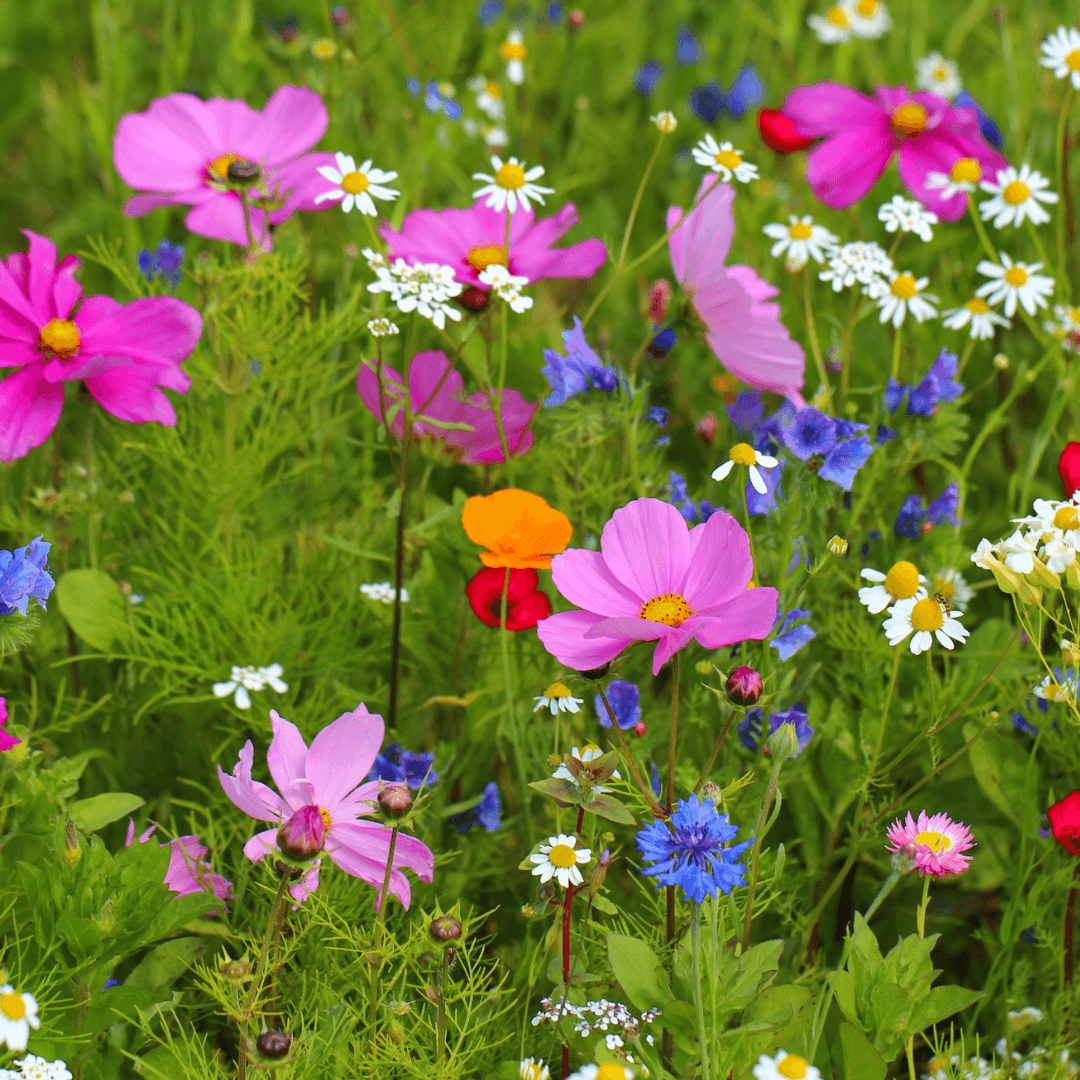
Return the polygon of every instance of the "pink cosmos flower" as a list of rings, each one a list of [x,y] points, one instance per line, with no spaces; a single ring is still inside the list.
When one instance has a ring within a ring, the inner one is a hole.
[[[779,303],[766,303],[778,294],[778,289],[759,278],[752,268],[742,265],[725,266],[736,227],[732,208],[736,190],[729,184],[720,184],[717,192],[718,176],[709,172],[703,179],[695,199],[697,206],[684,216],[682,208],[669,207],[666,226],[670,231],[682,220],[669,239],[674,274],[706,327],[706,342],[728,370],[750,387],[785,394],[800,406],[806,355],[792,339],[780,319]]]
[[[5,731],[0,730],[0,751],[4,751],[9,750],[16,746],[21,744],[22,740],[16,738]],[[9,717],[5,697],[0,696],[0,729],[5,725]]]
[[[947,814],[939,813],[928,817],[924,809],[916,821],[909,811],[905,822],[898,819],[887,829],[888,850],[894,852],[909,845],[915,848],[915,867],[922,876],[954,876],[964,871],[972,858],[961,853],[976,845],[968,827],[962,823],[954,822]]]
[[[0,460],[13,461],[45,442],[57,424],[64,404],[64,382],[81,380],[103,409],[120,419],[136,423],[155,421],[172,427],[177,422],[173,407],[159,386],[186,393],[191,379],[179,368],[201,336],[202,320],[196,309],[173,297],[147,297],[122,305],[105,295],[82,298],[82,286],[73,278],[80,261],[70,254],[57,263],[57,247],[45,237],[23,230],[29,241],[29,254],[13,253],[0,266],[0,368],[17,368],[0,381]]]
[[[783,112],[794,121],[801,136],[825,139],[808,154],[806,177],[816,197],[834,209],[845,208],[867,195],[896,153],[901,180],[916,199],[945,220],[956,221],[967,211],[967,196],[943,198],[941,191],[926,187],[929,173],[950,174],[954,165],[963,158],[978,162],[982,176],[994,177],[1008,162],[983,139],[974,109],[958,108],[937,95],[924,91],[909,92],[906,86],[876,88],[873,99],[843,84],[823,82],[791,90],[783,105]]]
[[[230,776],[218,768],[219,779],[229,799],[249,816],[275,825],[248,840],[243,852],[253,863],[278,851],[278,829],[304,808],[313,807],[324,821],[324,853],[343,871],[364,881],[381,892],[385,876],[392,830],[378,823],[359,819],[372,813],[380,781],[362,782],[372,767],[383,740],[384,726],[381,716],[370,714],[361,702],[354,711],[342,715],[317,734],[309,749],[297,727],[271,710],[273,737],[266,757],[270,773],[281,794],[270,787],[252,779],[253,746],[248,739]],[[402,868],[412,869],[423,882],[432,881],[435,861],[431,850],[415,837],[399,831],[389,889],[408,908],[412,891]],[[302,901],[318,883],[314,866],[292,892],[294,900]]]
[[[772,588],[748,588],[753,571],[748,535],[732,517],[721,510],[691,530],[675,506],[661,500],[642,497],[615,511],[603,530],[599,552],[572,548],[552,558],[552,580],[562,596],[583,610],[554,614],[538,623],[537,632],[547,651],[569,668],[586,671],[602,666],[636,641],[658,641],[652,661],[655,676],[670,657],[694,639],[706,649],[767,637],[776,619],[778,592]]]
[[[153,100],[146,111],[122,116],[114,140],[114,164],[123,181],[139,192],[123,207],[127,216],[141,216],[162,206],[191,205],[184,224],[193,233],[242,245],[248,244],[241,197],[235,188],[237,180],[247,183],[252,231],[257,243],[267,250],[271,249],[270,226],[279,224],[297,211],[325,210],[330,203],[317,206],[314,199],[326,186],[316,168],[335,164],[330,153],[306,153],[321,139],[328,125],[328,113],[319,95],[309,88],[282,85],[272,95],[261,112],[238,100],[214,98],[205,101],[189,93],[175,93]]]
[[[233,884],[221,875],[213,874],[206,859],[208,851],[196,835],[184,835],[162,845],[170,847],[170,862],[163,882],[171,891],[179,896],[192,895],[201,891],[210,892],[220,899],[225,900],[232,898]],[[134,820],[129,818],[125,847],[129,847],[136,840]],[[157,828],[156,822],[138,836],[138,843],[147,843]]]
[[[505,461],[495,416],[482,390],[465,397],[462,376],[455,370],[447,372],[450,362],[442,350],[416,353],[409,367],[409,404],[414,416],[421,415],[446,423],[471,424],[471,430],[447,429],[422,420],[413,422],[413,437],[419,440],[427,438],[444,442],[463,464],[496,463]],[[540,403],[528,403],[517,390],[503,389],[500,411],[510,456],[523,456],[531,448],[534,438],[530,425]],[[400,438],[404,431],[404,415],[400,406],[403,396],[403,380],[399,371],[383,365],[383,395],[386,413],[391,419],[391,428]],[[365,406],[378,418],[385,421],[375,361],[361,363],[357,379],[357,391]]]
[[[401,257],[410,263],[435,262],[453,267],[459,280],[486,291],[491,288],[479,280],[479,272],[493,264],[506,265],[506,214],[497,212],[478,201],[469,209],[417,210],[405,216],[400,232],[386,225],[380,231],[394,257]],[[608,257],[605,244],[600,239],[588,239],[564,248],[554,248],[552,244],[580,220],[573,204],[565,204],[555,216],[536,221],[534,210],[520,211],[510,216],[509,272],[535,281],[542,278],[591,278]]]

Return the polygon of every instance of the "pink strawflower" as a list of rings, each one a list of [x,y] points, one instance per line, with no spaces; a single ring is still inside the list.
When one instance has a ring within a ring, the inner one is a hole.
[[[823,82],[791,90],[784,102],[783,110],[803,136],[825,139],[808,154],[806,177],[817,198],[834,209],[847,207],[867,195],[896,153],[900,178],[908,189],[924,206],[946,220],[957,221],[967,210],[967,194],[943,199],[941,191],[926,187],[929,173],[949,174],[954,164],[964,157],[979,162],[983,178],[993,178],[1008,162],[983,139],[974,110],[956,107],[937,95],[924,91],[909,92],[906,86],[879,86],[871,98],[843,84]]]
[[[224,901],[232,897],[233,884],[221,875],[213,874],[206,859],[208,852],[206,847],[200,843],[198,835],[184,835],[160,846],[170,848],[170,862],[163,882],[171,891],[179,896],[191,895],[200,892],[210,892]],[[129,847],[136,840],[134,820],[129,818],[125,847]],[[147,843],[158,827],[155,822],[137,837],[139,843]]]
[[[491,287],[479,281],[479,272],[495,263],[506,265],[506,214],[489,208],[480,200],[468,209],[416,210],[406,216],[399,231],[385,225],[380,231],[393,257],[401,257],[411,263],[435,262],[453,267],[458,280],[486,291]],[[551,246],[579,220],[575,207],[566,203],[555,216],[536,221],[534,210],[520,211],[510,216],[509,270],[511,274],[525,277],[531,282],[544,278],[591,278],[608,257],[605,244],[600,239],[588,239],[564,248]]]
[[[444,442],[462,464],[503,463],[504,457],[495,416],[482,390],[465,397],[462,376],[455,370],[447,371],[450,361],[441,350],[417,353],[409,366],[410,408],[414,416],[423,415],[442,422],[468,424],[472,430],[447,429],[421,420],[413,423],[413,437],[419,441],[426,438]],[[375,361],[366,359],[360,367],[357,379],[357,391],[365,406],[378,418],[385,421],[384,413],[391,417],[391,428],[400,438],[404,431],[404,415],[400,403],[403,397],[403,378],[395,369],[384,365],[382,401]],[[528,403],[517,390],[504,389],[501,400],[501,416],[507,445],[511,456],[522,456],[530,450],[534,438],[530,425],[540,403]]]
[[[321,139],[328,125],[328,113],[319,95],[309,88],[281,85],[260,112],[239,100],[213,98],[205,101],[189,93],[175,93],[153,100],[146,111],[122,116],[114,140],[114,164],[123,181],[139,192],[123,207],[127,216],[140,216],[165,205],[191,205],[184,224],[193,233],[246,246],[248,242],[241,197],[227,174],[229,167],[250,173],[257,166],[247,189],[249,201],[256,201],[249,214],[255,242],[268,251],[272,246],[269,226],[279,224],[297,211],[325,210],[331,203],[316,205],[315,199],[327,186],[316,168],[335,164],[333,153],[306,153]]]
[[[105,295],[82,298],[82,287],[73,277],[80,261],[70,254],[57,264],[55,245],[45,237],[23,230],[29,241],[29,254],[13,253],[0,266],[0,368],[17,368],[0,381],[0,460],[13,461],[45,442],[59,421],[64,399],[63,382],[81,380],[103,409],[122,420],[137,423],[155,421],[172,427],[177,422],[173,407],[159,386],[186,393],[191,378],[179,368],[201,336],[202,322],[197,310],[173,297],[141,298],[123,306]]]
[[[0,751],[10,750],[15,746],[20,745],[22,740],[17,739],[5,731],[0,730]],[[9,717],[5,697],[0,696],[0,727],[6,724]]]
[[[909,845],[915,849],[914,864],[921,876],[954,876],[964,871],[972,858],[961,853],[976,845],[968,827],[962,823],[953,821],[947,814],[939,813],[928,817],[924,809],[916,821],[909,811],[905,822],[898,819],[887,829],[888,850],[894,852]]]
[[[653,658],[653,674],[657,674],[669,658],[693,639],[710,651],[733,643],[767,638],[776,619],[778,591],[770,587],[748,588],[753,571],[748,535],[732,517],[721,510],[691,530],[675,506],[661,500],[642,497],[615,511],[603,530],[599,551],[569,549],[551,559],[552,580],[562,596],[583,610],[554,614],[537,624],[537,632],[546,649],[567,667],[581,671],[599,668],[636,641],[658,641]]]
[[[780,304],[765,302],[778,295],[778,289],[759,278],[752,268],[742,265],[725,266],[736,227],[732,207],[736,192],[730,184],[718,184],[717,174],[707,173],[696,194],[696,207],[686,215],[680,207],[670,207],[666,225],[669,230],[681,222],[669,238],[674,274],[706,327],[706,342],[729,371],[750,387],[785,394],[801,406],[805,356],[780,320]]]
[[[273,827],[250,838],[243,853],[254,863],[278,851],[278,829],[303,807],[314,807],[325,821],[324,852],[343,871],[382,891],[392,830],[378,823],[359,819],[372,813],[380,781],[363,783],[375,760],[383,740],[384,726],[381,716],[370,714],[362,703],[352,712],[343,714],[317,734],[309,749],[297,727],[271,710],[273,737],[266,757],[271,775],[281,793],[252,779],[253,747],[248,739],[230,776],[218,768],[219,779],[229,799],[252,818],[273,823]],[[434,857],[430,849],[415,837],[399,831],[389,889],[408,908],[411,896],[410,885],[402,869],[412,869],[425,883],[433,879]],[[314,867],[291,895],[299,902],[318,884]]]

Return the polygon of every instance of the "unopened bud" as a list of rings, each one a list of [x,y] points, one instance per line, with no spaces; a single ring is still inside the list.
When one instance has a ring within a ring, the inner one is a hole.
[[[610,850],[605,849],[600,856],[596,864],[588,874],[588,889],[590,897],[595,896],[604,883],[611,860]]]
[[[62,855],[66,863],[73,865],[79,861],[83,854],[77,830],[73,821],[69,819],[65,822],[62,849]]]
[[[999,353],[994,356],[992,363],[994,367],[1000,370],[1006,370],[1009,368],[1010,364],[1009,358],[1003,353]]]
[[[640,721],[634,725],[632,730],[636,736],[641,737],[645,735],[647,730],[647,725],[642,721]]]
[[[915,863],[916,847],[912,844],[908,844],[900,848],[892,854],[891,863],[891,867],[894,872],[901,875],[909,873],[914,869]]]
[[[726,687],[730,700],[737,705],[748,706],[756,704],[762,694],[763,684],[760,674],[754,669],[745,665],[734,668],[726,683]]]
[[[583,678],[590,681],[597,681],[603,679],[608,673],[610,669],[610,661],[598,667],[577,672]]]
[[[665,110],[656,114],[650,118],[662,134],[674,133],[678,125],[678,120],[672,112]]]
[[[697,423],[695,429],[697,434],[706,442],[711,444],[715,439],[718,429],[718,423],[715,413],[709,412],[702,417]]]
[[[790,722],[782,722],[768,739],[767,744],[768,752],[776,763],[784,762],[799,752],[799,739],[794,724]]]
[[[721,801],[721,789],[716,783],[709,781],[701,788],[701,799],[708,800],[714,803],[714,805],[719,805]]]
[[[404,784],[397,784],[384,787],[378,794],[378,804],[385,817],[392,819],[398,819],[404,817],[412,809],[413,803],[412,795]]]
[[[541,884],[537,889],[537,902],[540,904],[547,904],[556,901],[556,885],[550,880]]]
[[[326,822],[319,807],[315,805],[308,805],[300,808],[279,828],[277,836],[278,847],[285,856],[297,862],[306,862],[317,856],[323,849]]]
[[[1067,667],[1074,668],[1080,667],[1080,647],[1074,642],[1069,639],[1063,639],[1061,642],[1062,655]]]
[[[229,181],[240,186],[249,186],[258,180],[261,175],[261,168],[258,163],[245,159],[239,159],[228,164],[226,176]]]
[[[713,668],[712,664],[706,660],[699,660],[695,666],[695,670],[699,675],[706,676],[712,672]]]
[[[96,916],[92,920],[96,927],[103,936],[111,936],[120,930],[120,923],[115,911],[115,905],[112,898],[107,898]]]
[[[654,324],[662,324],[666,318],[673,292],[671,284],[665,279],[658,279],[649,287],[648,296],[648,320]]]
[[[235,982],[239,983],[244,981],[251,975],[251,966],[246,960],[228,960],[223,962],[219,966],[219,971],[223,978],[231,982]]]
[[[834,535],[828,542],[826,547],[829,554],[839,557],[845,556],[849,549],[848,541],[844,538],[838,535]]]
[[[271,1067],[282,1064],[289,1055],[293,1042],[293,1038],[291,1034],[279,1031],[264,1031],[257,1037],[255,1045],[256,1051],[256,1060]]]
[[[435,941],[442,943],[458,940],[462,935],[462,925],[460,920],[451,915],[443,915],[432,920],[429,928],[430,934]]]
[[[574,9],[569,14],[567,24],[569,29],[573,31],[579,31],[586,25],[586,14],[580,9]]]

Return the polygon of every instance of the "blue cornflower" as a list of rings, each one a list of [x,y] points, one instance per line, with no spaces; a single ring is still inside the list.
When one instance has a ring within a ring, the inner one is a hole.
[[[406,80],[406,87],[410,94],[416,96],[420,93],[421,87],[420,81],[414,77],[411,77]]]
[[[428,111],[433,113],[442,112],[452,121],[457,121],[461,119],[463,114],[462,106],[450,96],[442,93],[436,80],[429,80],[426,86],[424,96],[424,104]]]
[[[836,445],[837,437],[836,424],[833,420],[812,407],[808,407],[798,411],[784,429],[782,435],[784,445],[799,459],[805,461],[815,454],[826,454]]]
[[[740,434],[756,429],[761,421],[764,409],[761,390],[741,391],[732,403],[725,405],[728,417]]]
[[[109,977],[106,981],[105,985],[103,989],[106,990],[123,985],[123,980]]]
[[[668,410],[662,406],[654,405],[647,412],[646,419],[655,424],[662,429],[666,427],[669,416]]]
[[[836,435],[838,440],[852,438],[860,433],[868,430],[869,425],[834,417],[833,422],[835,425]]]
[[[778,652],[781,661],[786,661],[817,636],[816,632],[806,623],[801,622],[810,618],[810,612],[802,609],[792,609],[776,622],[776,635],[770,643],[770,647]]]
[[[639,67],[634,77],[634,86],[637,92],[643,96],[648,97],[653,91],[665,72],[664,66],[655,60],[648,60]]]
[[[776,732],[782,724],[789,723],[794,727],[798,743],[798,748],[792,756],[796,757],[804,750],[811,740],[814,734],[814,730],[808,723],[808,713],[801,703],[797,703],[789,709],[783,712],[771,714],[769,719],[770,729],[770,735]]]
[[[819,477],[833,482],[850,493],[856,473],[867,461],[874,448],[866,436],[861,436],[837,444],[826,456],[822,465],[818,472]]]
[[[703,56],[703,51],[699,41],[690,27],[684,24],[678,27],[676,38],[676,60],[679,65],[686,66],[700,61]]]
[[[658,332],[646,348],[651,359],[659,361],[665,358],[678,340],[674,330],[669,327]]]
[[[655,796],[659,799],[661,792],[661,784],[659,772],[655,762],[650,762],[650,786]]]
[[[580,319],[574,317],[574,328],[563,332],[562,336],[567,355],[562,355],[554,350],[546,349],[542,353],[546,364],[541,368],[552,389],[552,393],[544,402],[545,407],[553,407],[563,404],[568,398],[587,391],[590,385],[605,392],[611,392],[618,387],[618,372],[613,368],[606,367],[586,341]]]
[[[488,832],[496,831],[501,825],[501,798],[497,782],[489,781],[485,786],[480,800],[474,807],[450,817],[450,822],[459,832],[466,833],[479,824]]]
[[[663,447],[669,445],[671,441],[670,435],[662,435],[653,440],[653,445],[657,447]]]
[[[13,550],[0,550],[0,615],[12,615],[16,610],[25,617],[30,597],[35,598],[43,609],[47,607],[45,603],[55,584],[54,580],[45,568],[51,544],[38,536],[29,545]]]
[[[925,511],[924,519],[933,525],[940,525],[945,524],[956,528],[962,524],[956,516],[960,501],[958,485],[954,481],[946,487],[940,496],[931,502]]]
[[[624,730],[632,728],[641,721],[640,692],[637,686],[629,681],[619,679],[611,681],[606,690],[607,698],[619,727]],[[601,726],[608,728],[612,727],[612,721],[601,695],[597,694],[594,699],[594,704]]]
[[[547,5],[546,14],[546,18],[550,25],[557,26],[561,24],[564,12],[564,5],[557,0],[553,0]]]
[[[478,19],[481,26],[486,27],[492,25],[502,13],[504,6],[502,0],[482,0],[478,7]]]
[[[715,506],[706,500],[701,500],[698,507],[700,517],[702,522],[707,522],[712,515],[723,508]]]
[[[777,508],[779,499],[784,497],[780,488],[781,475],[786,464],[786,460],[781,458],[775,467],[759,471],[766,487],[766,493],[759,493],[748,480],[746,487],[746,495],[748,512],[753,516],[765,516]]]
[[[674,885],[681,887],[686,898],[698,904],[720,892],[730,894],[733,888],[744,884],[746,868],[737,861],[745,850],[751,846],[752,840],[730,846],[725,845],[738,834],[738,827],[730,824],[727,814],[718,814],[712,800],[701,800],[694,794],[687,800],[680,799],[676,813],[672,817],[670,825],[656,821],[638,831],[636,842],[643,859],[654,864],[641,872],[657,879],[657,886]]]
[[[996,123],[981,107],[968,91],[962,89],[956,96],[953,103],[957,108],[969,108],[974,110],[981,133],[988,143],[1000,150],[1003,146],[1003,137],[1000,129]]]
[[[725,96],[725,107],[732,120],[738,122],[749,109],[764,101],[765,87],[754,66],[748,63],[739,70]]]
[[[152,281],[155,275],[159,274],[174,288],[178,285],[181,275],[181,268],[184,256],[184,246],[180,244],[172,244],[168,239],[162,239],[153,253],[144,248],[137,254],[137,262],[139,269],[148,281]]]
[[[907,384],[900,384],[896,379],[891,377],[883,396],[883,404],[890,414],[896,411],[902,404],[905,396],[910,388]]]
[[[784,441],[783,433],[794,418],[796,414],[795,406],[789,401],[785,400],[772,415],[760,421],[754,429],[752,444],[755,450],[772,455]]]
[[[909,415],[931,416],[940,402],[952,402],[963,392],[964,387],[955,380],[958,365],[957,356],[943,348],[921,382],[910,391],[907,411]]]
[[[875,444],[880,445],[893,439],[899,436],[899,430],[883,424],[879,424],[876,430],[875,437]]]
[[[917,495],[909,495],[905,500],[898,513],[894,528],[895,536],[916,539],[920,536],[919,526],[924,512],[921,500]]]
[[[703,121],[710,124],[714,123],[724,109],[725,103],[725,94],[717,82],[711,82],[692,89],[688,95],[688,105],[692,113]]]
[[[748,710],[737,726],[737,732],[741,742],[745,748],[753,752],[757,750],[765,715],[761,709],[756,707]]]
[[[1011,718],[1014,727],[1020,734],[1027,734],[1035,736],[1039,735],[1039,729],[1033,725],[1026,719],[1021,711],[1016,711]]]
[[[414,791],[422,786],[430,786],[438,780],[438,776],[433,767],[434,754],[428,753],[416,753],[404,751],[398,744],[389,744],[377,755],[367,780],[382,780],[390,783],[405,784]]]

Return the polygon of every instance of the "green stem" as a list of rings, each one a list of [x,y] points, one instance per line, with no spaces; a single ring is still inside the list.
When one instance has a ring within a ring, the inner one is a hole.
[[[968,197],[968,209],[981,244],[991,260],[996,263],[1000,263],[1000,256],[990,241],[975,204],[972,192]]]
[[[1056,225],[1057,255],[1057,279],[1067,291],[1069,286],[1066,268],[1066,235],[1067,203],[1070,198],[1066,176],[1067,166],[1066,153],[1067,125],[1072,99],[1072,89],[1070,83],[1066,81],[1059,110],[1055,143],[1059,200]]]
[[[610,718],[620,744],[620,749],[635,782],[642,793],[646,798],[654,815],[661,818],[666,816],[664,809],[656,800],[650,787],[644,780],[631,753],[623,731],[616,719],[615,714],[608,700],[605,688],[601,685],[597,684],[599,692]]]
[[[959,360],[956,377],[958,378],[962,373],[967,362],[974,348],[976,340],[974,337],[969,336]]]
[[[756,555],[747,497],[746,492],[746,482],[741,484],[741,492],[744,515],[745,526],[748,538],[752,563],[752,572],[751,585],[756,586],[758,578],[758,571]]]
[[[902,322],[900,326],[895,327],[891,374],[893,379],[899,380],[901,349],[901,338]]]
[[[746,952],[749,947],[753,909],[759,870],[760,855],[763,839],[763,834],[771,807],[783,762],[778,761],[773,766],[767,791],[758,820],[751,862],[751,874],[748,889],[742,937],[742,951]]]
[[[672,658],[671,714],[670,718],[667,793],[667,814],[671,815],[675,806],[675,770],[677,747],[680,682],[680,655],[677,651]]]
[[[374,1045],[379,995],[379,986],[378,981],[382,971],[383,963],[377,951],[381,948],[387,902],[398,834],[396,825],[392,830],[379,906],[372,934],[371,952],[373,953],[370,970],[369,1048]]]
[[[656,162],[662,144],[664,140],[664,134],[662,131],[640,182],[630,213],[624,235],[617,264],[617,271],[621,270],[624,264],[630,238],[646,185]]]
[[[249,253],[254,253],[256,249],[250,214],[250,208],[246,189],[239,192],[241,198],[244,224],[248,245],[248,249]]]
[[[927,670],[927,677],[929,693],[929,722],[933,725],[935,718],[935,675],[931,649],[928,648],[925,653]]]
[[[450,956],[453,950],[447,948],[443,950],[439,972],[438,1001],[438,1013],[436,1043],[437,1060],[440,1065],[444,1059],[446,1051],[446,1016],[445,993],[446,976],[448,969]]]
[[[891,892],[899,880],[901,875],[895,870],[890,873],[880,888],[878,893],[867,909],[863,916],[864,920],[868,922],[881,904]]]
[[[928,905],[930,884],[932,875],[927,874],[923,879],[922,899],[917,909],[917,929],[920,939],[925,938],[925,924],[926,910]]]
[[[1028,216],[1026,223],[1033,238],[1040,262],[1046,267],[1048,266],[1048,261],[1043,243],[1034,222]],[[1057,276],[1057,280],[1064,280],[1060,270]],[[1059,207],[1058,218],[1060,219],[1062,215]]]
[[[823,408],[831,413],[832,396],[827,371],[820,348],[812,306],[810,278],[806,267],[804,265],[802,272],[804,291],[804,311],[807,330],[812,352],[816,363],[824,392],[824,399]]]
[[[693,789],[695,793],[699,792],[705,783],[718,755],[735,716],[735,709],[729,706],[728,715],[723,727],[714,744],[709,757],[700,775],[697,783]]]
[[[711,1080],[710,1044],[707,1038],[702,993],[700,922],[700,904],[691,904],[691,943],[693,967],[693,987],[694,1001],[698,1024],[698,1030],[701,1058],[701,1080]]]

